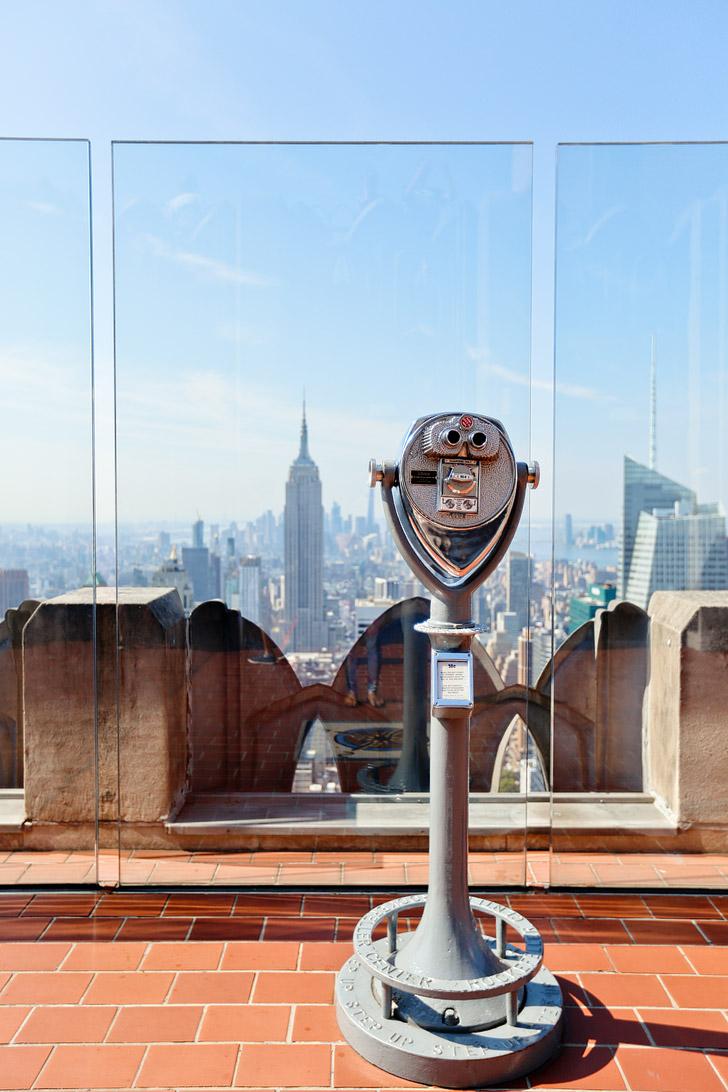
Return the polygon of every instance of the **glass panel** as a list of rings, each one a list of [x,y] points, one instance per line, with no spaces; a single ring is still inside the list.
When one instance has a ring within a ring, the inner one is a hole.
[[[94,563],[92,504],[92,369],[91,364],[89,147],[85,141],[0,140],[0,389],[2,393],[5,464],[0,489],[0,882],[30,884],[96,882],[97,769],[96,763]]]
[[[518,145],[114,145],[119,561],[122,882],[317,880],[303,861],[281,865],[281,849],[333,850],[427,848],[428,641],[412,627],[430,611],[423,589],[400,560],[385,525],[378,491],[366,489],[369,457],[395,459],[410,422],[423,413],[471,408],[503,420],[519,460],[529,457],[531,148]],[[528,616],[528,561],[519,554],[512,562],[510,592],[504,565],[476,596],[473,611],[488,631],[477,646],[471,766],[473,847],[510,852],[487,874],[491,882],[524,882],[524,810],[519,733],[507,749],[499,743],[528,697],[517,681],[518,639]],[[237,865],[258,847],[277,852],[254,873]],[[516,549],[528,553],[528,520],[525,515]],[[376,856],[369,875],[391,880]]]
[[[558,166],[556,320],[556,516],[555,615],[558,649],[554,663],[553,884],[726,886],[726,876],[710,853],[725,853],[728,806],[728,750],[724,726],[728,679],[725,669],[725,635],[728,622],[728,563],[726,557],[726,368],[728,145],[561,146]]]

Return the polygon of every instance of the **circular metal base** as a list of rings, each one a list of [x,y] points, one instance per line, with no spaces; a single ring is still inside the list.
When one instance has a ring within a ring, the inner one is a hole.
[[[515,1026],[504,1023],[487,1030],[464,1032],[442,1030],[432,1031],[396,1018],[385,1019],[373,988],[373,977],[357,957],[351,957],[339,973],[336,986],[336,1007],[338,1024],[344,1037],[359,1054],[380,1068],[409,1080],[452,1088],[471,1088],[514,1079],[535,1069],[546,1061],[558,1047],[561,1035],[562,1005],[561,991],[552,974],[544,967],[526,984],[524,1001]]]

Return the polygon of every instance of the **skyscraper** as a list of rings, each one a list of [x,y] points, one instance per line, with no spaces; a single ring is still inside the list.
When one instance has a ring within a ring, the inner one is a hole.
[[[308,434],[304,403],[299,454],[291,465],[287,482],[284,515],[285,601],[285,618],[289,635],[287,648],[292,651],[318,651],[326,642],[323,585],[323,512],[319,471],[308,450]]]
[[[646,610],[653,592],[658,590],[723,589],[728,586],[728,559],[725,514],[719,503],[698,505],[696,493],[625,456],[623,527],[618,576],[618,598],[627,599]]]
[[[529,599],[532,564],[531,558],[523,553],[515,550],[510,550],[507,559],[507,611],[517,613],[519,631],[528,625],[529,617]]]
[[[627,590],[638,523],[642,512],[650,513],[655,509],[673,508],[675,504],[688,504],[692,510],[696,503],[696,497],[693,491],[675,482],[652,469],[637,462],[629,456],[624,457],[624,469],[622,536],[620,544],[617,587],[617,599],[627,598]]]
[[[243,616],[258,625],[263,625],[261,609],[262,574],[261,567],[261,557],[257,555],[249,555],[241,560],[239,573],[240,593],[240,609]]]
[[[724,511],[719,503],[702,505],[676,504],[672,509],[655,509],[651,512],[640,512],[626,591],[627,599],[646,610],[653,591],[661,590],[718,590],[728,588],[728,551],[726,547],[726,524]]]
[[[28,571],[24,569],[9,569],[0,571],[0,620],[2,620],[7,610],[19,606],[25,599],[29,598],[29,578]]]
[[[196,605],[210,599],[210,561],[209,552],[206,547],[186,547],[182,547],[183,560],[183,566],[188,575],[194,591],[194,598]]]

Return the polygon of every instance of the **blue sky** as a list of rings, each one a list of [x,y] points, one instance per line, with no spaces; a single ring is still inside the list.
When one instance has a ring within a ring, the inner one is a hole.
[[[728,89],[723,67],[728,11],[723,3],[386,3],[174,2],[64,3],[6,0],[0,5],[2,136],[90,138],[93,164],[100,518],[111,515],[111,140],[472,140],[533,142],[533,453],[547,470],[532,510],[539,519],[550,511],[555,146],[558,141],[727,140]],[[557,509],[586,518],[617,517],[621,457],[625,450],[645,459],[650,332],[656,326],[660,376],[659,463],[667,474],[683,471],[673,439],[680,429],[685,473],[704,499],[727,498],[710,471],[720,462],[725,405],[717,399],[723,380],[720,221],[726,150],[704,163],[685,149],[677,153],[679,187],[673,190],[660,149],[640,158],[615,152],[561,152],[557,356]],[[141,369],[159,397],[180,387],[162,362],[163,313],[146,314],[138,271],[152,278],[167,269],[166,293],[177,283],[179,300],[200,296],[201,267],[169,260],[175,252],[221,262],[226,239],[195,236],[206,248],[189,247],[194,209],[228,198],[213,193],[202,153],[196,164],[173,163],[173,154],[125,161],[116,153],[128,199],[147,203],[118,219],[120,305],[120,393],[132,391]],[[68,310],[53,291],[43,313],[60,317],[51,333],[14,305],[18,329],[0,350],[5,379],[7,428],[32,452],[2,504],[7,518],[51,520],[59,509],[75,520],[87,514],[84,424],[76,412],[58,436],[47,424],[69,412],[60,397],[85,381],[77,350],[84,337],[80,311],[71,335]],[[409,422],[401,372],[396,384],[387,345],[384,369],[376,363],[351,392],[359,426],[345,432],[343,461],[331,453],[341,443],[342,391],[334,392],[324,373],[298,376],[289,353],[261,369],[254,356],[247,357],[268,397],[280,404],[283,431],[295,422],[301,385],[307,385],[314,454],[321,464],[325,498],[363,512],[366,498],[353,474],[371,455],[388,456]],[[524,458],[524,310],[529,304],[522,255],[524,199],[532,194],[516,171],[505,188],[515,250],[508,251],[504,221],[478,217],[492,229],[478,251],[508,277],[512,315],[497,294],[497,276],[478,278],[490,317],[513,327],[513,345],[497,338],[471,344],[475,393],[513,414],[506,422]],[[157,509],[164,518],[247,516],[239,492],[241,450],[202,442],[226,483],[219,497],[194,480],[196,462],[168,448]],[[49,210],[34,209],[46,226],[45,245],[61,267],[66,292],[84,283],[81,257],[83,162],[59,165],[59,149],[34,175],[32,202],[39,206],[73,194],[73,241]],[[188,392],[212,427],[231,397],[216,345],[215,362],[177,360]],[[151,491],[130,446],[121,467],[121,514],[152,518]],[[318,174],[322,197],[306,193],[312,207],[338,189],[353,201],[361,186],[330,161],[320,168],[296,162],[296,179]],[[498,190],[503,161],[453,156],[459,199],[465,200],[470,161],[481,170],[481,193]],[[280,440],[270,506],[279,510],[284,494],[278,471],[295,452],[296,435]],[[216,330],[225,327],[230,309],[239,341],[241,303],[216,294]],[[157,250],[135,270],[132,235],[157,238]],[[395,205],[410,165],[404,154],[384,188]],[[333,414],[338,429],[329,445],[317,441]],[[420,384],[412,398],[415,413],[426,403],[430,390]],[[165,207],[187,192],[197,196],[165,217]],[[452,391],[453,361],[442,361],[443,385]],[[120,396],[120,423],[139,420]],[[15,264],[4,263],[6,284],[20,284]],[[147,436],[153,438],[154,402],[149,388]],[[145,332],[157,349],[151,359],[141,352]],[[488,386],[480,386],[484,359],[490,369]],[[269,403],[255,402],[258,420]]]

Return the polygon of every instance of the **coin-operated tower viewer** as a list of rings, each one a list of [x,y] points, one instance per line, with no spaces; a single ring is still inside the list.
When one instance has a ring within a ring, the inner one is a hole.
[[[336,994],[337,1018],[343,1035],[358,1052],[379,1067],[409,1080],[455,1088],[479,1087],[516,1078],[538,1067],[558,1048],[563,1002],[558,984],[543,964],[543,943],[537,930],[522,916],[495,903],[469,896],[467,884],[469,738],[473,696],[472,638],[481,630],[472,620],[472,594],[503,559],[518,526],[528,485],[538,486],[539,467],[517,462],[504,426],[495,419],[471,413],[442,413],[417,419],[407,433],[397,462],[370,463],[371,485],[380,484],[387,521],[401,555],[432,595],[431,618],[417,627],[429,636],[431,645],[430,806],[429,888],[426,896],[412,895],[377,907],[359,921],[354,934],[354,953],[338,974]],[[398,916],[424,904],[421,921],[413,932],[398,931]],[[474,914],[490,917],[493,936],[483,936]],[[386,920],[387,938],[373,940],[374,929]],[[507,924],[521,937],[517,944],[506,943]]]

